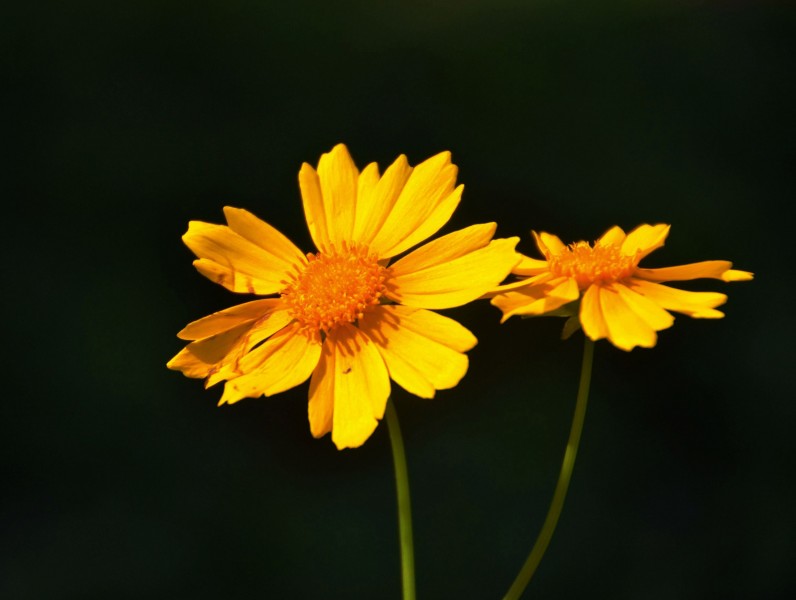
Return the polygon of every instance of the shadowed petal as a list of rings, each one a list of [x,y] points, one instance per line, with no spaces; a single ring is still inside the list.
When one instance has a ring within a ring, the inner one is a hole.
[[[360,321],[360,327],[376,345],[387,366],[391,378],[409,392],[424,398],[432,398],[436,390],[453,388],[467,372],[468,359],[464,352],[472,348],[477,342],[476,337],[456,321],[430,311],[397,305],[378,307]]]
[[[581,325],[585,334],[593,341],[602,339],[608,336],[608,331],[603,314],[599,296],[600,294],[600,286],[593,285],[586,290],[581,300],[580,315]]]
[[[328,412],[328,405],[332,402],[332,440],[339,449],[360,446],[372,433],[383,416],[390,390],[389,376],[384,362],[375,346],[366,335],[353,326],[345,325],[332,330],[324,342],[324,346],[329,345],[328,351],[324,349],[324,364],[314,373],[310,388],[310,399],[320,411],[318,421],[322,423],[318,430],[323,430],[323,421]],[[321,380],[331,379],[332,383]],[[327,407],[325,411],[319,407]]]
[[[633,311],[614,288],[610,286],[597,286],[599,290],[599,299],[605,324],[607,328],[609,340],[617,347],[624,350],[630,350],[636,346],[649,348],[654,346],[657,340],[655,330]]]
[[[239,360],[240,368],[244,374],[227,382],[219,404],[234,403],[245,397],[270,396],[301,384],[308,379],[318,363],[321,351],[321,343],[309,337],[300,330],[299,323],[282,330]]]

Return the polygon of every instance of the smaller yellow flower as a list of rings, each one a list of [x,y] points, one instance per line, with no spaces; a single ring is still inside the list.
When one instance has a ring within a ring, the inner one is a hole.
[[[558,237],[544,232],[533,232],[537,246],[545,261],[524,256],[511,273],[528,278],[494,289],[492,303],[503,311],[502,322],[515,315],[528,317],[546,315],[570,316],[565,328],[565,336],[582,327],[585,334],[593,341],[606,338],[618,348],[629,351],[636,346],[653,347],[657,340],[656,332],[671,327],[674,319],[668,311],[678,312],[696,318],[721,318],[725,314],[715,309],[727,301],[726,295],[713,292],[692,292],[664,286],[659,282],[680,281],[704,278],[719,279],[726,282],[752,280],[753,273],[731,269],[733,263],[726,261],[709,261],[651,270],[637,266],[645,256],[663,245],[671,226],[663,224],[643,224],[627,234],[618,226],[611,228],[592,245],[583,241],[566,246]]]

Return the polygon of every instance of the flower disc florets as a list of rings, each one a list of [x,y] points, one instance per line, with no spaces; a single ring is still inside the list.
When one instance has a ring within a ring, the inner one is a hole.
[[[293,318],[310,330],[327,332],[343,323],[352,323],[363,317],[364,313],[378,304],[385,288],[388,269],[379,264],[377,256],[370,253],[367,247],[343,243],[341,251],[333,250],[328,253],[307,254],[308,262],[281,293],[288,305]]]
[[[630,276],[636,267],[638,260],[636,255],[628,255],[622,254],[620,247],[614,244],[604,244],[596,243],[593,247],[587,242],[582,241],[571,244],[558,254],[547,256],[550,271],[557,276],[571,277],[576,280],[580,288],[599,282],[611,282],[620,280]]]

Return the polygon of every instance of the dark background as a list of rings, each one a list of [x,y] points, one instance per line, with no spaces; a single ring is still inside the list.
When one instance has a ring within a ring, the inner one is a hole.
[[[183,344],[174,336],[185,323],[243,300],[197,275],[180,237],[191,218],[219,222],[225,203],[250,209],[310,251],[297,184],[298,168],[343,141],[360,167],[375,159],[384,168],[401,152],[415,163],[449,148],[466,186],[463,203],[445,230],[495,219],[500,236],[522,235],[521,250],[533,254],[529,229],[553,231],[568,241],[595,238],[613,224],[672,223],[668,245],[645,261],[648,267],[724,258],[757,274],[753,283],[700,282],[681,286],[729,293],[725,320],[701,321],[680,317],[654,349],[626,353],[599,342],[589,413],[567,505],[548,553],[527,592],[527,598],[786,598],[796,590],[796,563],[792,221],[784,215],[794,196],[796,12],[793,3],[476,1],[404,2],[174,2],[163,1],[19,3],[0,19],[6,181],[4,217],[5,396],[0,414],[3,492],[0,501],[0,595],[4,598],[400,598],[400,579],[391,457],[384,425],[358,450],[338,452],[328,438],[313,440],[306,419],[306,385],[281,395],[217,409],[219,393],[164,367]],[[480,303],[447,312],[479,336],[468,375],[456,389],[424,402],[393,386],[408,452],[414,507],[418,590],[421,598],[500,598],[517,572],[541,524],[554,486],[574,404],[583,337],[560,342],[560,319],[513,320],[500,327],[498,310]]]

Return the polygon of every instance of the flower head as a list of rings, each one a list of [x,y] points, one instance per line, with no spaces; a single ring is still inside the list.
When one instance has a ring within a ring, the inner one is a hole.
[[[530,317],[551,314],[571,317],[564,329],[567,335],[580,326],[591,340],[606,338],[619,348],[629,351],[636,346],[653,347],[657,340],[656,332],[670,327],[674,320],[669,310],[698,318],[720,318],[725,315],[715,308],[726,302],[727,297],[722,293],[685,291],[662,285],[661,282],[709,278],[719,279],[727,282],[752,280],[752,273],[731,269],[732,263],[725,261],[708,261],[666,268],[648,269],[637,266],[643,258],[664,244],[671,226],[644,224],[627,234],[619,227],[613,227],[593,244],[581,241],[567,246],[556,236],[546,233],[533,234],[544,261],[524,256],[511,273],[526,278],[500,287],[492,292],[492,303],[503,311],[503,321],[514,315]]]
[[[305,163],[298,174],[305,215],[317,252],[305,254],[277,230],[245,210],[225,206],[226,226],[193,221],[182,239],[198,258],[193,264],[204,275],[233,292],[264,296],[190,323],[177,336],[192,341],[167,364],[190,377],[205,378],[208,386],[226,381],[220,404],[282,392],[310,379],[308,412],[311,432],[317,438],[329,432],[338,448],[359,446],[371,435],[384,413],[391,379],[416,396],[432,398],[437,390],[455,387],[469,367],[466,352],[476,344],[476,337],[455,321],[429,310],[459,306],[480,297],[506,277],[519,258],[514,249],[519,238],[493,240],[495,223],[476,225],[442,236],[393,261],[396,257],[432,236],[447,222],[460,201],[463,186],[455,186],[457,169],[445,151],[412,168],[402,155],[381,175],[375,162],[359,172],[342,143],[321,157],[317,170]]]

